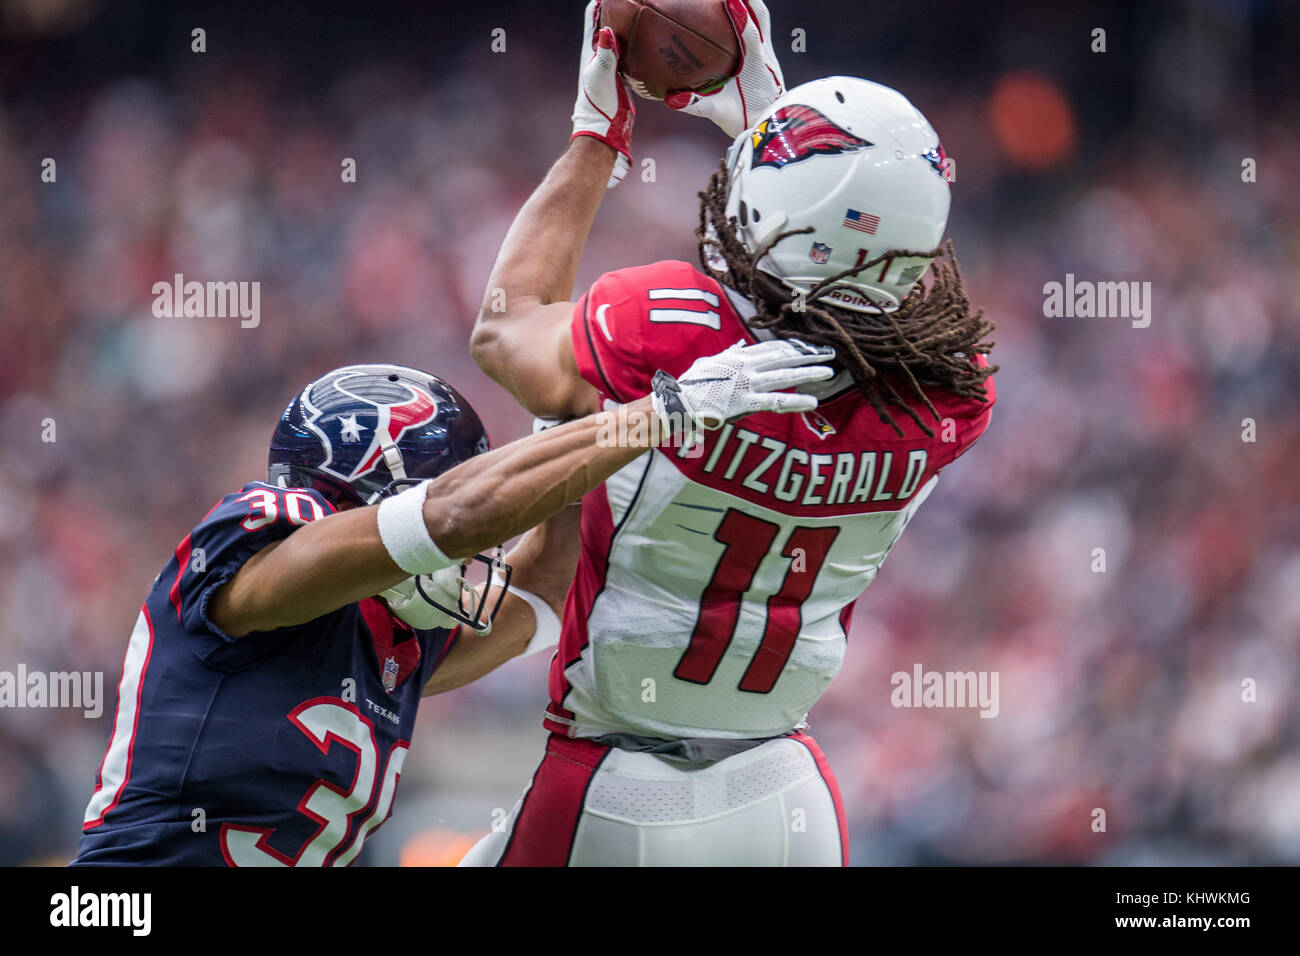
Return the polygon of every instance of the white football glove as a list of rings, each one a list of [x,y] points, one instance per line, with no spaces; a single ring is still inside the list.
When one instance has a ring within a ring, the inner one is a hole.
[[[751,127],[757,119],[785,90],[783,73],[773,47],[769,12],[762,0],[726,0],[726,9],[733,22],[741,48],[742,62],[739,73],[716,91],[704,94],[685,91],[669,94],[664,103],[672,109],[711,120],[732,139]]]
[[[424,630],[456,628],[460,623],[428,602],[420,593],[416,586],[416,578],[412,577],[397,585],[380,593],[392,612],[411,627]],[[448,607],[457,607],[461,599],[462,589],[465,585],[459,565],[453,565],[431,574],[419,576],[420,587],[431,597]],[[488,627],[475,633],[488,634],[491,629],[490,621]]]
[[[670,434],[696,439],[701,431],[718,429],[728,420],[757,412],[807,412],[817,408],[817,398],[811,395],[783,392],[779,390],[826,380],[835,375],[831,366],[817,364],[834,358],[834,349],[824,346],[813,346],[796,339],[785,339],[746,345],[742,341],[715,355],[697,359],[680,378],[675,379],[661,370],[656,373],[652,383],[654,409]]]
[[[609,27],[596,31],[600,0],[591,0],[585,11],[585,24],[577,98],[574,105],[572,138],[582,135],[592,136],[619,152],[607,188],[611,188],[623,180],[631,164],[630,141],[635,111],[628,88],[618,69],[619,44],[615,35]]]

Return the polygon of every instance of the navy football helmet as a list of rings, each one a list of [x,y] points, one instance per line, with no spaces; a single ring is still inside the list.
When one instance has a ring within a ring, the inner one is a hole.
[[[349,366],[333,370],[310,383],[289,404],[272,434],[268,459],[269,483],[283,487],[314,489],[337,507],[370,504],[424,480],[434,478],[474,456],[490,450],[490,441],[481,420],[464,397],[441,379],[429,373],[396,365],[377,364]],[[478,555],[474,559],[490,566],[489,583],[474,607],[466,609],[462,601],[456,609],[444,607],[419,589],[427,601],[454,618],[481,631],[491,622],[506,592],[511,572],[498,547],[492,556]],[[492,591],[495,599],[487,620],[482,617]],[[505,578],[499,589],[492,582]]]

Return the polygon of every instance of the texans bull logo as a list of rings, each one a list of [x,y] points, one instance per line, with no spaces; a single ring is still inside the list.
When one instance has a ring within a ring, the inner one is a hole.
[[[305,424],[322,439],[326,456],[318,468],[350,481],[370,473],[383,461],[383,448],[398,443],[406,431],[430,423],[437,415],[437,404],[433,397],[403,382],[387,383],[394,395],[359,394],[354,388],[367,380],[364,375],[344,376],[320,381],[303,393],[302,404],[306,413]],[[335,412],[322,418],[320,411],[324,389],[337,389],[355,402],[350,413]]]
[[[819,111],[809,106],[793,105],[778,109],[772,116],[759,124],[752,133],[753,155],[751,169],[767,166],[778,168],[818,155],[832,155],[874,147],[874,143],[853,135],[835,124]]]

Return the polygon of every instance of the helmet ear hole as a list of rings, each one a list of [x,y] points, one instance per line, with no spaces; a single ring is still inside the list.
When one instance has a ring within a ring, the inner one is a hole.
[[[394,373],[388,376],[389,381],[395,382],[399,380],[399,376]]]
[[[748,208],[745,202],[742,200],[739,205],[739,222],[742,227],[748,227]]]
[[[841,91],[835,91],[835,97],[839,103],[845,103],[846,101],[844,95]]]
[[[759,211],[756,209],[752,210],[753,218],[754,222],[759,222],[761,217]]]

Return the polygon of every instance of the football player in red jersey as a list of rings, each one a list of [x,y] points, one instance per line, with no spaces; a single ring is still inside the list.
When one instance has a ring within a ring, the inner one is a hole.
[[[785,416],[755,413],[678,448],[662,448],[617,471],[582,501],[582,551],[551,673],[547,752],[505,830],[482,839],[462,865],[845,864],[848,856],[843,808],[828,763],[806,730],[806,715],[842,664],[852,607],[943,470],[984,432],[994,400],[988,324],[968,303],[950,245],[940,248],[949,208],[949,167],[936,132],[901,93],[865,80],[832,76],[786,91],[770,42],[770,19],[760,0],[729,0],[745,60],[738,75],[716,95],[671,94],[668,106],[712,119],[734,142],[700,199],[700,266],[668,260],[605,274],[574,302],[571,294],[584,244],[604,192],[629,169],[633,108],[612,32],[595,29],[598,4],[588,6],[573,134],[568,148],[519,213],[501,248],[471,345],[477,363],[537,416],[565,420],[644,393],[658,373],[677,374],[701,356],[734,343],[796,338],[835,349],[834,378],[800,388],[820,401],[816,412]]]

